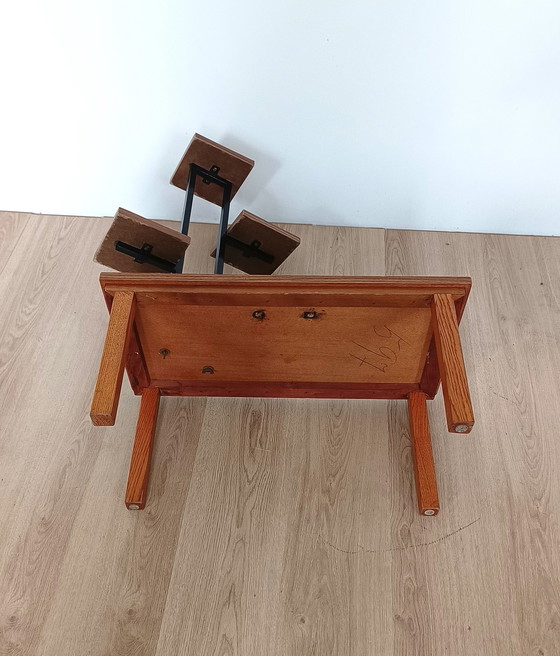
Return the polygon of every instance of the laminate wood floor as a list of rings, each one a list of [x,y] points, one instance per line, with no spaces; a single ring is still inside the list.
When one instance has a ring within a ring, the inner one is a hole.
[[[126,511],[123,499],[139,401],[125,382],[115,427],[92,427],[88,415],[108,317],[97,280],[102,268],[91,259],[112,220],[0,213],[0,656],[309,656],[417,655],[421,656],[560,655],[560,394],[560,239],[550,238],[384,230],[291,225],[303,242],[278,273],[356,275],[471,275],[474,283],[461,330],[476,419],[472,435],[447,434],[441,393],[429,406],[442,511],[434,519],[417,515],[405,402],[253,399],[162,399],[148,506],[144,512]],[[192,224],[188,271],[211,272],[214,225]]]

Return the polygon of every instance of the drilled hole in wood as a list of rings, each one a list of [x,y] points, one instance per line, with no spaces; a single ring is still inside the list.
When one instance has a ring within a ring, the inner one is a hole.
[[[202,373],[205,374],[214,374],[215,371],[213,367],[211,366],[204,366],[202,369]]]

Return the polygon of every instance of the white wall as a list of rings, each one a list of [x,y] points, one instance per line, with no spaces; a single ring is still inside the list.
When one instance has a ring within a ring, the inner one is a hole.
[[[196,131],[256,159],[256,167],[234,201],[233,215],[244,207],[270,220],[451,230],[560,234],[560,2],[556,0],[283,0],[272,3],[261,0],[159,0],[99,0],[95,2],[20,0],[0,9],[0,209],[69,214],[112,215],[119,205],[148,217],[177,218],[181,214],[182,193],[167,183],[192,134]],[[198,200],[195,210],[197,218],[217,218],[217,208]]]

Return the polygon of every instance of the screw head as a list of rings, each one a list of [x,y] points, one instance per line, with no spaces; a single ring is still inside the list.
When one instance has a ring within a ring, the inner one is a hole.
[[[261,309],[259,310],[255,310],[252,314],[253,318],[258,319],[256,320],[261,320],[265,319],[266,315],[265,311]]]
[[[202,373],[205,374],[214,374],[215,369],[211,366],[204,366],[202,369]]]
[[[162,348],[159,352],[163,357],[164,359],[170,354],[170,350],[166,348]]]
[[[468,431],[469,429],[467,425],[462,424],[455,426],[455,431],[459,433],[464,433]]]
[[[435,515],[435,511],[431,509],[429,509],[424,511],[424,515],[429,516],[431,516]]]
[[[302,315],[304,319],[315,319],[317,316],[317,312],[316,312],[312,310],[307,310],[309,311],[304,311],[303,315]]]
[[[136,504],[131,504],[128,506],[129,510],[139,510],[139,506]]]

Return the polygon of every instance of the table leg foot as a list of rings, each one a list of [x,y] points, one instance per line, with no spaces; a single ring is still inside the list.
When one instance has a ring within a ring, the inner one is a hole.
[[[411,392],[408,396],[408,406],[413,458],[418,507],[421,515],[430,516],[438,515],[439,510],[439,503],[435,470],[427,411],[426,396],[423,392]]]
[[[125,498],[125,504],[129,510],[139,510],[144,508],[146,503],[150,471],[150,465],[159,406],[160,392],[159,388],[151,387],[143,390],[132,455]]]

